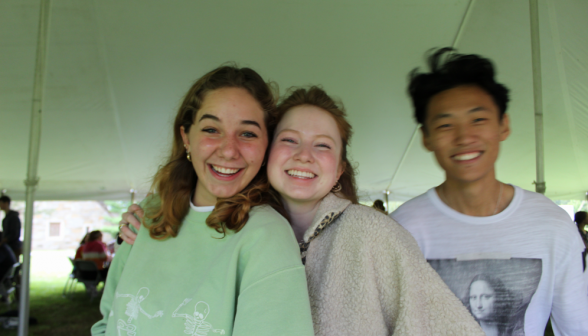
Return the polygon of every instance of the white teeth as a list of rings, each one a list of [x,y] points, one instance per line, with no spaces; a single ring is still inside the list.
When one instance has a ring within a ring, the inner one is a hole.
[[[462,161],[470,160],[479,157],[481,154],[481,152],[473,152],[475,153],[470,153],[459,155],[457,155],[453,157],[455,160]]]
[[[291,176],[303,178],[314,178],[316,175],[312,173],[308,172],[304,172],[296,170],[288,170],[287,173]]]
[[[236,173],[240,170],[239,169],[235,169],[220,167],[221,166],[212,165],[212,168],[217,172],[223,174],[231,175]]]

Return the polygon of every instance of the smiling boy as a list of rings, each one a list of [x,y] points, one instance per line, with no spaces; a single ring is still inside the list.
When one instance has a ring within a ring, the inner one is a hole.
[[[490,60],[474,55],[455,54],[449,47],[437,51],[429,57],[430,73],[419,73],[415,68],[410,76],[409,93],[413,102],[415,118],[421,126],[422,140],[426,149],[433,152],[438,163],[445,172],[446,178],[443,183],[401,206],[391,216],[414,236],[425,257],[452,290],[472,312],[482,309],[475,306],[480,300],[472,295],[475,277],[496,277],[502,286],[487,289],[484,299],[496,301],[493,314],[473,314],[488,335],[542,335],[550,315],[556,335],[588,335],[588,287],[582,261],[583,245],[568,215],[546,197],[497,180],[495,170],[500,144],[510,135],[510,122],[506,111],[509,99],[507,88],[494,80],[494,69]]]

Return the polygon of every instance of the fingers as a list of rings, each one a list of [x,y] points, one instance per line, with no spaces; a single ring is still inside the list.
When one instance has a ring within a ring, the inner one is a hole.
[[[140,218],[142,218],[144,217],[144,213],[142,208],[137,204],[133,204],[128,208],[128,212],[132,213],[136,215]]]
[[[127,243],[131,245],[133,245],[137,236],[133,231],[131,231],[129,227],[125,225],[120,228],[120,231],[119,236]]]
[[[133,215],[133,212],[127,212],[122,214],[120,224],[128,224],[133,225],[134,228],[138,230],[140,229],[141,225],[140,221]]]

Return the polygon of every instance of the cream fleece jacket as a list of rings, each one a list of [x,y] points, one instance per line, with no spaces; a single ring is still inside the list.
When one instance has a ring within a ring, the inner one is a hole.
[[[315,335],[450,335],[485,336],[484,332],[463,305],[426,261],[413,237],[391,218],[369,207],[353,204],[330,193],[321,203],[311,226],[304,235],[304,243],[310,243],[306,252],[306,271],[314,325]]]

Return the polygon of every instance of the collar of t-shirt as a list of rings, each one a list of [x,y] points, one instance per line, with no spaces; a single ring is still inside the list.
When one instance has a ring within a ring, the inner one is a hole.
[[[190,205],[191,209],[197,212],[209,212],[213,211],[215,206],[198,206],[194,205],[192,201],[190,199]]]
[[[470,224],[480,225],[493,223],[501,221],[510,216],[517,209],[523,198],[523,190],[515,185],[514,188],[514,195],[512,200],[505,210],[495,215],[483,217],[470,216],[461,213],[447,206],[439,197],[434,187],[427,191],[428,198],[439,211],[453,219]]]

